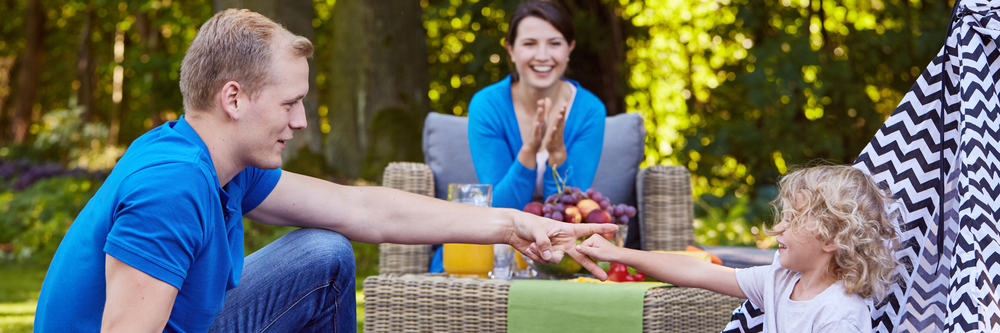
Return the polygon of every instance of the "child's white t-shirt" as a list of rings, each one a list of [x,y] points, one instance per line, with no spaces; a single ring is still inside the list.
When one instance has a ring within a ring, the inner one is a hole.
[[[764,312],[764,332],[872,332],[869,306],[863,298],[856,294],[847,294],[840,280],[809,301],[794,301],[789,298],[801,274],[782,268],[776,259],[771,266],[760,266],[736,270],[736,275],[739,286],[750,301]]]

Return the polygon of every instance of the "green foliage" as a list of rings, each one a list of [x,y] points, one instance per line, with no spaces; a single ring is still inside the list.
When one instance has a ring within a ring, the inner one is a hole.
[[[198,27],[213,14],[211,2],[191,1],[145,0],[112,1],[102,0],[74,0],[70,1],[42,1],[46,13],[44,67],[39,88],[35,112],[43,114],[50,111],[71,108],[74,102],[66,97],[76,95],[81,83],[77,76],[78,52],[82,41],[88,41],[90,48],[90,62],[93,66],[94,98],[94,109],[85,111],[84,120],[102,123],[112,127],[117,121],[118,129],[117,141],[126,144],[163,121],[175,119],[182,111],[182,99],[178,88],[180,62]],[[24,7],[23,1],[0,1],[0,48],[0,56],[19,56],[24,46],[24,33],[21,24]],[[92,18],[90,34],[84,34],[88,15]],[[33,136],[42,129],[37,122],[29,129]],[[116,103],[115,90],[120,91],[120,99]],[[17,96],[15,85],[10,96]],[[116,81],[116,70],[121,78]],[[10,82],[17,82],[13,76]]]
[[[72,222],[101,185],[88,177],[54,177],[41,180],[24,190],[15,192],[11,189],[4,189],[0,194],[0,231],[0,244],[9,244],[8,253],[3,253],[6,259],[39,259],[46,261],[52,256]]]
[[[109,145],[107,141],[109,130],[105,124],[95,122],[83,123],[84,108],[79,107],[68,109],[51,111],[43,116],[38,128],[34,143],[29,150],[31,159],[50,160],[57,161],[71,168],[82,168],[94,171],[99,170],[110,170],[118,159],[124,152],[124,148]]]
[[[626,6],[625,16],[638,26],[649,26],[650,37],[630,40],[631,83],[637,91],[625,99],[631,110],[645,114],[649,135],[646,164],[667,163],[686,165],[692,171],[696,197],[704,203],[698,211],[700,236],[709,241],[715,225],[726,223],[759,226],[768,222],[771,215],[767,202],[774,198],[776,180],[792,166],[821,158],[836,163],[852,163],[942,44],[948,18],[947,3],[901,0],[869,2],[800,0],[701,0],[690,2],[635,1]],[[749,237],[717,238],[724,242]]]
[[[354,253],[356,266],[356,276],[363,281],[364,277],[378,274],[379,260],[379,246],[376,244],[370,244],[351,241]]]
[[[414,113],[400,108],[391,107],[377,111],[371,123],[370,133],[372,138],[365,156],[365,168],[362,174],[362,179],[372,179],[381,180],[383,172],[390,162],[403,161],[423,161],[423,157],[420,144],[422,139],[423,118],[414,116]]]
[[[580,57],[585,53],[606,54],[614,50],[605,17],[593,4],[613,9],[610,16],[624,21],[625,61],[617,70],[628,78],[622,90],[627,111],[643,114],[648,132],[645,165],[674,164],[687,166],[693,173],[699,243],[755,244],[761,237],[748,231],[771,220],[768,202],[773,198],[776,181],[792,166],[817,159],[850,164],[942,45],[951,2],[912,0],[680,0],[564,0],[574,16],[578,42],[568,76],[594,74],[585,68],[599,62]],[[165,0],[89,0],[45,1],[45,66],[32,117],[32,145],[0,147],[0,158],[28,157],[92,169],[106,169],[127,144],[147,130],[184,113],[178,87],[180,60],[201,23],[213,15],[212,2]],[[521,1],[421,0],[430,69],[427,95],[433,111],[465,115],[473,93],[509,74],[503,40],[511,13]],[[24,47],[23,1],[0,1],[0,58],[19,56]],[[316,60],[333,58],[331,15],[335,0],[315,0]],[[75,96],[81,84],[76,74],[81,40],[90,43],[94,106],[91,110],[77,108]],[[421,119],[391,119],[382,131],[400,135],[378,139],[386,147],[415,137]],[[307,153],[289,162],[288,169],[324,176],[331,172]],[[316,61],[317,83],[312,92],[329,97],[330,61]],[[319,100],[320,125],[323,135],[330,135],[329,101]],[[270,230],[252,230],[246,239],[272,239],[282,233]],[[8,101],[18,94],[16,86],[7,87]],[[92,29],[83,33],[90,16]],[[10,125],[4,116],[0,126]]]
[[[244,240],[244,249],[245,255],[249,255],[253,253],[288,233],[297,229],[296,227],[278,226],[268,225],[254,222],[244,216],[243,220]]]
[[[507,64],[507,53],[502,43],[508,28],[509,16],[516,8],[518,1],[481,1],[475,0],[463,1],[425,0],[420,3],[424,9],[424,28],[427,32],[428,59],[430,66],[430,78],[428,94],[432,110],[459,115],[467,114],[469,101],[475,92],[505,77],[510,71]]]

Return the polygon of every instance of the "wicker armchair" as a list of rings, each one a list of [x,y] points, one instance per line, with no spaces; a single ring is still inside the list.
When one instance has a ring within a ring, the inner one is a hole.
[[[380,275],[370,277],[364,282],[365,302],[365,332],[506,332],[506,313],[507,293],[511,282],[502,280],[456,279],[427,275],[430,255],[430,245],[380,244]],[[654,166],[639,170],[636,181],[641,247],[647,250],[682,250],[693,243],[693,201],[691,191],[690,174],[686,168],[677,166]],[[646,292],[643,319],[644,332],[682,331],[687,332],[719,332],[730,322],[732,310],[741,304],[741,299],[692,288],[673,287],[652,289]],[[397,162],[389,165],[384,174],[382,185],[424,195],[434,196],[434,176],[426,164]]]

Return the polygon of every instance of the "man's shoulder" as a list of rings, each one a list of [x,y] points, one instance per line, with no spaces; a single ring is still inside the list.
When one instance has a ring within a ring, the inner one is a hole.
[[[160,177],[169,179],[172,177],[180,183],[191,181],[196,181],[200,182],[212,176],[214,167],[211,162],[211,158],[203,147],[187,138],[168,130],[164,130],[162,126],[135,140],[115,166],[111,174],[124,173],[121,178],[133,178],[137,175],[153,178]],[[204,177],[195,177],[200,175]]]
[[[180,156],[174,158],[158,158],[126,160],[120,161],[113,170],[108,182],[116,182],[118,198],[123,198],[129,194],[140,193],[144,196],[148,197],[181,195],[185,193],[197,197],[203,197],[213,192],[212,188],[217,187],[218,182],[209,165],[195,159],[191,159]]]

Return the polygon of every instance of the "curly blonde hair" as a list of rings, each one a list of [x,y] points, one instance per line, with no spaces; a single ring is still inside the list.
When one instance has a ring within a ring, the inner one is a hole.
[[[899,238],[894,216],[889,215],[887,208],[894,200],[883,191],[863,172],[850,166],[817,166],[795,171],[781,178],[779,195],[771,204],[777,213],[775,226],[781,221],[783,214],[788,214],[787,227],[781,230],[765,230],[766,234],[773,236],[780,234],[787,230],[807,230],[813,232],[820,242],[832,242],[838,247],[828,269],[829,274],[842,281],[847,292],[857,294],[865,298],[884,295],[893,280],[897,262],[893,252],[899,245]],[[806,223],[811,220],[818,223]]]

